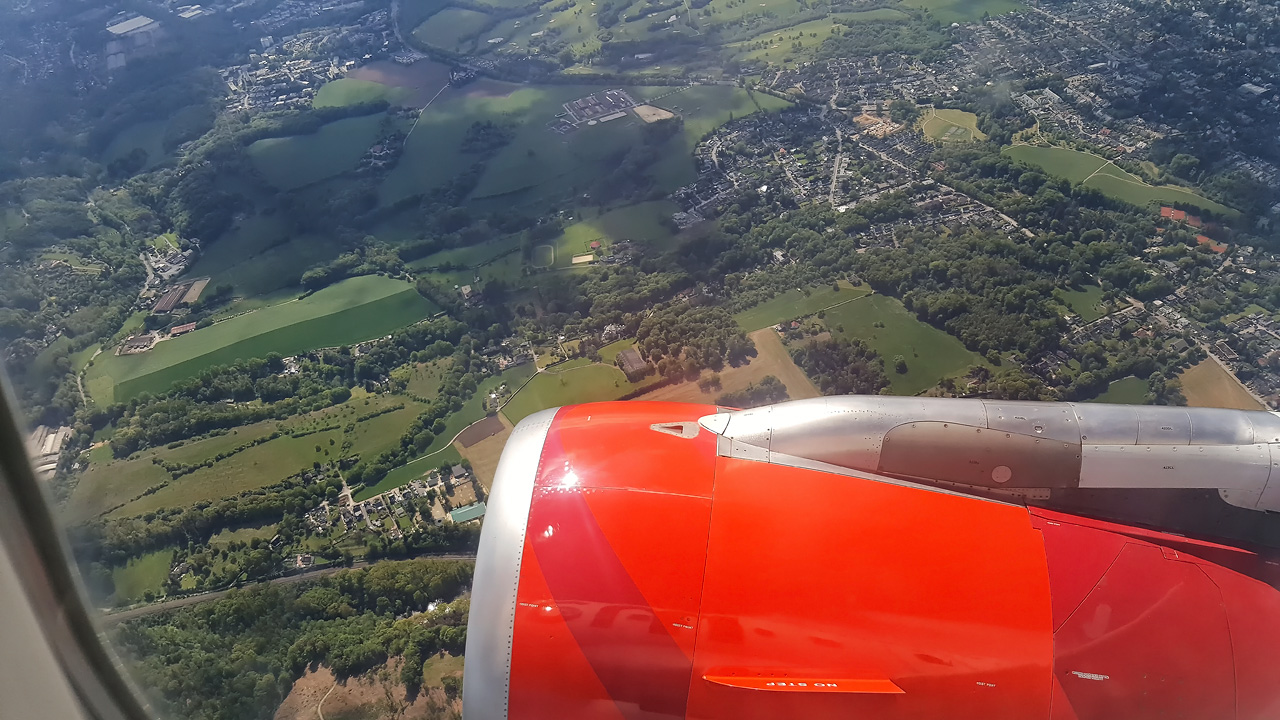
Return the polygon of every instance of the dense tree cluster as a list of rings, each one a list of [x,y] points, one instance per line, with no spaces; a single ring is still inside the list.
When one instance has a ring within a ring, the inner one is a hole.
[[[813,340],[791,351],[793,359],[825,395],[860,394],[878,394],[890,384],[884,372],[884,360],[861,340],[834,337],[826,340]]]
[[[779,379],[772,375],[767,375],[757,383],[752,383],[740,391],[723,393],[717,398],[716,405],[738,408],[749,408],[772,404],[790,399],[786,386]]]
[[[658,366],[658,372],[664,375],[685,373],[694,374],[704,368],[719,370],[726,361],[737,366],[755,354],[755,346],[723,307],[691,305],[687,302],[676,301],[658,309],[640,322],[637,332],[637,340],[640,351]]]
[[[460,655],[465,647],[466,601],[455,601],[427,613],[430,602],[456,599],[471,582],[471,563],[420,559],[379,564],[364,570],[349,570],[305,584],[256,586],[198,605],[123,623],[111,634],[116,645],[131,659],[142,686],[154,690],[164,714],[199,720],[246,720],[271,718],[295,679],[314,663],[323,663],[343,678],[369,670],[396,655],[416,658],[419,683],[423,660],[443,650]]]
[[[915,239],[899,248],[874,249],[858,257],[861,274],[877,290],[901,297],[905,305],[923,320],[947,330],[978,352],[1017,350],[1031,355],[1056,347],[1066,324],[1050,300],[1058,281],[1044,268],[1044,258],[1033,247],[998,236],[969,232],[962,235]]]

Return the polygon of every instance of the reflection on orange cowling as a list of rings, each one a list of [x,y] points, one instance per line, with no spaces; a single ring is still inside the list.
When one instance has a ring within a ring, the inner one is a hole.
[[[562,408],[550,428],[539,465],[519,575],[509,694],[509,718],[696,718],[711,720],[866,718],[1247,718],[1280,717],[1280,597],[1273,588],[1235,570],[1257,560],[1243,551],[933,489],[717,456],[717,436],[704,430],[691,438],[651,429],[654,424],[696,421],[708,407],[665,403],[609,403]]]

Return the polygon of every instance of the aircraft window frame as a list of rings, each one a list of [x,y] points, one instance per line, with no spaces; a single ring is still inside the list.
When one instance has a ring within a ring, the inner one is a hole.
[[[9,552],[20,585],[38,619],[39,629],[86,717],[98,720],[152,720],[156,715],[123,672],[123,665],[102,639],[66,541],[43,486],[36,477],[28,458],[13,392],[7,377],[0,369],[0,541]]]

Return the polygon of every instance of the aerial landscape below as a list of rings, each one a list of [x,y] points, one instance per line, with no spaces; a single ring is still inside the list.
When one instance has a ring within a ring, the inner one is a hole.
[[[1280,9],[1254,0],[502,0],[217,0],[201,5],[35,0],[0,10],[0,355],[31,432],[27,447],[64,523],[93,604],[111,614],[111,635],[159,707],[193,718],[458,717],[472,563],[500,454],[516,423],[544,409],[602,400],[674,401],[742,408],[826,395],[859,394],[1280,409]],[[1197,496],[1228,534],[1237,508]],[[1247,540],[1280,548],[1280,527],[1261,523]]]

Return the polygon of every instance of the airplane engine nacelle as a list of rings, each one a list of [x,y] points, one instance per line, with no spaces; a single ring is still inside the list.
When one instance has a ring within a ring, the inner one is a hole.
[[[864,718],[1280,718],[1280,595],[1266,581],[1279,567],[1248,551],[974,496],[955,487],[1073,487],[1087,476],[1088,446],[1107,446],[1094,418],[1135,418],[1133,441],[1174,432],[1176,415],[1126,414],[1111,407],[871,398],[823,398],[740,412],[674,403],[604,403],[547,410],[524,419],[512,433],[497,470],[480,543],[465,652],[464,717],[468,720]],[[1275,420],[1262,412],[1219,417],[1219,439],[1247,446],[1277,441],[1254,430]],[[1047,449],[1041,484],[1034,481],[1036,449]],[[1187,439],[1211,437],[1211,428],[1191,423]],[[1129,457],[1123,479],[1143,470]],[[1248,502],[1266,497],[1266,478]]]

